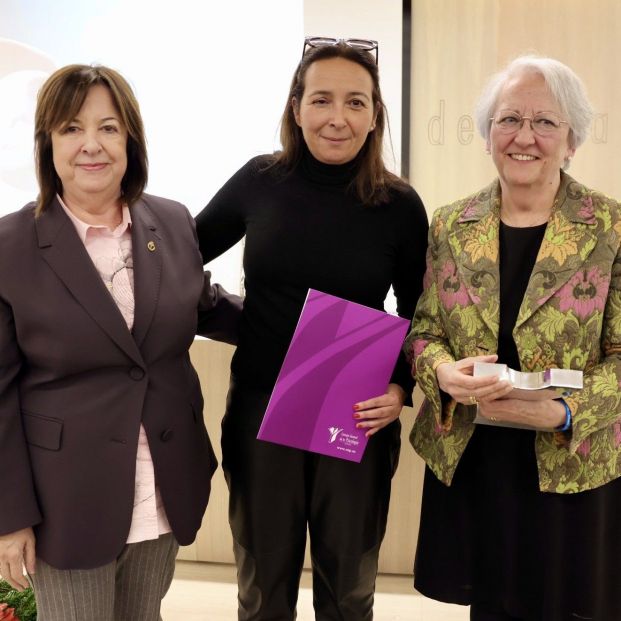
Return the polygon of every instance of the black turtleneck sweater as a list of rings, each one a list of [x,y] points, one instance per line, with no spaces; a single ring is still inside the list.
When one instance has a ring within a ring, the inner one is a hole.
[[[342,165],[322,165],[307,152],[299,166],[287,176],[266,169],[271,157],[265,156],[252,159],[225,184],[196,219],[201,252],[206,263],[218,256],[246,236],[243,261],[246,293],[238,347],[232,362],[232,371],[238,381],[271,391],[280,369],[309,287],[381,310],[390,287],[394,288],[399,316],[411,318],[422,289],[428,226],[426,212],[416,192],[410,187],[391,190],[389,202],[376,206],[365,206],[347,189],[356,172],[356,162]],[[409,366],[401,357],[391,380],[409,392],[413,386]]]

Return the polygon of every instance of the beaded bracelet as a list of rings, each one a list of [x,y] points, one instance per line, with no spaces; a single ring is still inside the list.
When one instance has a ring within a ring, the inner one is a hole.
[[[559,432],[563,432],[567,431],[571,428],[572,422],[572,414],[570,409],[564,399],[560,398],[556,401],[560,401],[563,405],[565,409],[565,420],[563,424],[556,427],[553,431]]]

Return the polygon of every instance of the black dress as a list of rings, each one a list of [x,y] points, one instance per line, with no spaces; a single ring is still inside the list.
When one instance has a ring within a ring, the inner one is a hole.
[[[474,604],[526,621],[567,621],[581,619],[604,621],[621,621],[621,578],[616,570],[621,552],[621,478],[595,489],[575,494],[544,493],[539,491],[533,431],[478,425],[459,464],[451,486],[447,487],[426,468],[418,545],[415,563],[415,587],[426,596],[443,601],[466,605]],[[512,332],[546,226],[515,228],[500,223],[500,324],[498,348],[499,361],[519,370],[519,360]]]

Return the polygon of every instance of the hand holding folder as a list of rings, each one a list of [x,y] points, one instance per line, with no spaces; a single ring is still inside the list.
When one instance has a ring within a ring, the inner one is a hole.
[[[310,289],[273,391],[257,437],[264,440],[357,462],[362,458],[367,441],[364,429],[357,429],[353,414],[353,404],[385,393],[409,324],[408,320],[324,293]]]

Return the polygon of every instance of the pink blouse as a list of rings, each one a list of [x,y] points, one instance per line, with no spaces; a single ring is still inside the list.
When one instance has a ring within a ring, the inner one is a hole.
[[[104,225],[90,225],[77,218],[58,196],[60,203],[75,227],[77,232],[102,279],[117,304],[130,332],[133,326],[134,315],[133,270],[131,230],[131,218],[129,208],[124,204],[122,212],[122,221],[113,231]],[[158,538],[162,534],[171,532],[159,490],[155,480],[154,468],[145,430],[141,423],[137,450],[134,504],[127,544]]]

